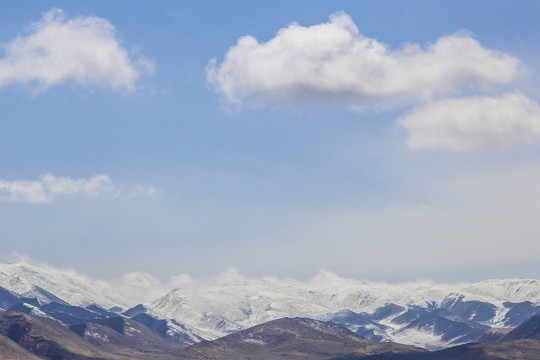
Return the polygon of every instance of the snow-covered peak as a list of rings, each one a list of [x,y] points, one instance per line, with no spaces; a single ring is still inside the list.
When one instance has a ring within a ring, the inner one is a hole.
[[[500,316],[509,310],[502,305],[506,302],[520,302],[527,301],[540,306],[540,281],[525,279],[491,280],[478,283],[440,284],[429,281],[421,281],[398,284],[391,284],[361,280],[341,278],[329,272],[323,272],[310,281],[304,282],[288,279],[267,278],[255,280],[228,281],[224,284],[217,282],[205,284],[197,287],[177,289],[158,299],[150,305],[153,313],[160,316],[180,320],[207,333],[213,333],[215,337],[260,324],[264,322],[285,317],[298,317],[319,318],[325,314],[332,314],[345,309],[360,314],[371,314],[389,304],[406,309],[413,307],[432,309],[462,301],[476,301],[492,304]],[[493,317],[493,324],[503,319]]]
[[[22,262],[16,263],[0,264],[0,286],[27,297],[37,298],[40,302],[45,303],[53,301],[58,301],[58,298],[72,305],[81,306],[86,306],[94,303],[107,308],[118,306],[123,308],[127,308],[135,304],[131,301],[111,292],[98,282],[75,272],[70,270],[61,270],[46,266],[42,267],[38,267]]]

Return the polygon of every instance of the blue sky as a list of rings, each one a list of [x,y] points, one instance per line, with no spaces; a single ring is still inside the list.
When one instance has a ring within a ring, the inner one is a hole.
[[[111,278],[141,270],[159,278],[184,273],[206,278],[233,266],[246,276],[311,277],[323,268],[345,276],[392,281],[426,278],[448,281],[469,281],[497,277],[540,277],[540,244],[536,241],[540,175],[540,115],[538,2],[452,1],[309,1],[147,2],[65,1],[5,1],[0,4],[0,123],[0,252],[6,258],[19,254],[60,267],[71,267],[96,277]]]

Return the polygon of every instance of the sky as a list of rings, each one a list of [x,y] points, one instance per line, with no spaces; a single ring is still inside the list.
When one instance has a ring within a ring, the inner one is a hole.
[[[145,274],[163,282],[182,273],[201,279],[232,269],[247,277],[275,276],[308,279],[323,269],[343,276],[388,282],[428,279],[451,282],[511,277],[540,278],[540,99],[540,25],[537,20],[540,4],[536,1],[326,1],[115,1],[40,1],[10,0],[0,2],[0,141],[0,258],[23,258],[75,270],[100,279],[119,279],[126,274]]]

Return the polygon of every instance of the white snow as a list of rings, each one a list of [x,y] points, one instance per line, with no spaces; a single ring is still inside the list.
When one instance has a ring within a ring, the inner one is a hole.
[[[471,284],[442,284],[426,281],[397,284],[392,284],[340,278],[336,276],[327,281],[315,281],[304,283],[292,280],[266,279],[240,281],[232,284],[209,284],[196,288],[187,288],[177,289],[158,299],[150,305],[151,312],[158,316],[179,320],[201,331],[212,339],[275,319],[286,317],[297,317],[320,318],[324,315],[346,309],[359,313],[372,313],[378,308],[387,304],[396,304],[404,307],[417,306],[425,308],[429,305],[440,305],[446,297],[462,297],[463,302],[475,300],[493,304],[497,310],[497,314],[488,325],[503,327],[501,321],[508,309],[504,308],[503,303],[507,301],[516,302],[529,301],[540,306],[540,282],[536,280],[522,279],[492,280]],[[437,348],[449,345],[441,341],[440,337],[425,331],[411,329],[399,332],[402,327],[391,322],[398,314],[378,322],[390,327],[385,334],[381,334],[385,339],[407,344]]]
[[[134,336],[138,333],[142,333],[141,332],[140,330],[128,325],[125,327],[125,331],[126,335],[130,336]]]
[[[264,346],[267,344],[262,340],[250,338],[247,338],[242,340],[244,341],[242,342],[246,343],[258,345]]]
[[[43,303],[51,302],[42,294],[36,290],[35,285],[53,294],[59,298],[73,305],[80,306],[86,306],[94,303],[106,308],[110,308],[114,306],[118,306],[125,309],[137,304],[131,301],[111,292],[96,281],[92,280],[73,271],[68,271],[55,269],[48,267],[41,268],[21,262],[18,263],[0,264],[0,286],[19,294],[30,297],[35,297]]]
[[[408,308],[415,306],[423,308],[438,306],[445,300],[480,301],[495,305],[496,315],[485,324],[494,327],[504,327],[503,320],[508,310],[502,303],[527,301],[540,306],[540,281],[532,279],[512,279],[490,280],[477,283],[443,284],[426,281],[392,284],[339,277],[329,272],[322,272],[310,281],[302,282],[291,279],[264,278],[250,280],[237,276],[233,279],[225,279],[174,290],[152,302],[148,307],[151,315],[168,320],[171,331],[187,334],[195,341],[200,337],[210,340],[269,321],[285,317],[303,317],[318,319],[343,310],[348,310],[361,314],[371,314],[384,305],[393,304]],[[116,306],[126,309],[137,304],[113,293],[99,282],[71,271],[59,270],[47,267],[41,268],[23,263],[0,264],[0,286],[19,294],[36,297],[44,303],[50,300],[34,286],[39,287],[73,305],[84,306],[94,303],[105,308]],[[383,335],[376,327],[375,332],[387,340],[421,346],[435,347],[448,346],[439,337],[426,330],[403,329],[406,324],[398,325],[391,321],[400,314],[395,314],[377,322],[389,327]],[[34,313],[40,312],[38,308],[33,308]]]

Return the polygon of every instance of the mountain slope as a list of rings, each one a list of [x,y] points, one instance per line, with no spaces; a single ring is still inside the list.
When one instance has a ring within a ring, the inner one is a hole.
[[[499,340],[502,342],[514,340],[525,339],[540,340],[540,314],[538,314],[533,316],[511,331],[506,335]]]
[[[342,327],[332,323],[302,318],[285,318],[265,323],[210,342],[204,342],[192,346],[179,353],[180,357],[186,359],[233,359],[237,360],[248,359],[330,359],[337,356],[351,355],[360,356],[392,352],[406,353],[413,352],[420,352],[420,349],[392,343],[377,343],[371,342]]]
[[[0,286],[28,298],[35,298],[41,303],[45,303],[55,302],[60,303],[64,302],[74,305],[83,307],[92,304],[98,304],[108,309],[117,306],[125,309],[135,305],[132,301],[128,300],[117,294],[114,294],[97,282],[72,271],[65,271],[48,268],[41,268],[20,262],[11,264],[0,264]]]
[[[53,360],[166,360],[179,359],[173,354],[184,347],[162,337],[143,325],[130,319],[120,318],[102,320],[103,324],[96,324],[90,323],[71,326],[73,331],[53,320],[17,312],[10,311],[0,313],[0,358],[4,360],[3,353],[12,354],[20,359],[32,359],[36,357]],[[30,352],[33,356],[22,356]]]
[[[37,356],[49,359],[81,360],[100,359],[106,359],[111,358],[107,353],[103,352],[89,344],[74,333],[57,322],[52,320],[25,314],[8,311],[0,314],[0,334],[7,337],[29,352]]]
[[[234,276],[232,280],[202,284],[188,288],[175,289],[150,304],[134,306],[123,314],[141,322],[158,333],[183,344],[188,345],[203,339],[211,340],[276,319],[287,317],[301,317],[332,321],[374,341],[390,341],[425,347],[433,350],[460,344],[473,340],[486,329],[514,327],[540,311],[540,281],[528,279],[491,280],[473,284],[438,284],[426,281],[401,284],[389,284],[342,278],[328,272],[322,272],[310,282],[271,278],[248,280]],[[128,306],[136,305],[130,301],[110,292],[99,283],[70,271],[65,272],[47,267],[43,269],[23,263],[13,264],[0,264],[0,311],[11,309],[35,315],[54,318],[68,325],[115,317]]]
[[[331,320],[373,340],[391,341],[437,349],[471,341],[489,327],[508,327],[516,321],[515,317],[522,317],[531,313],[540,305],[540,281],[527,279],[490,280],[474,284],[461,284],[453,285],[424,282],[401,284],[387,284],[340,278],[329,273],[322,273],[319,278],[309,283],[269,278],[258,280],[240,280],[235,282],[211,284],[199,288],[177,289],[158,299],[148,306],[148,313],[159,318],[176,319],[201,332],[206,339],[213,339],[272,320],[287,317],[301,317]],[[345,310],[358,315],[354,319],[350,317],[346,319],[339,314]],[[448,316],[438,316],[443,310]]]
[[[540,341],[534,340],[518,340],[509,342],[499,343],[467,344],[434,352],[415,354],[388,354],[376,355],[368,357],[337,357],[332,360],[536,360],[540,359]]]
[[[73,331],[87,341],[98,348],[107,352],[132,358],[145,358],[149,359],[162,358],[174,358],[172,354],[185,347],[168,339],[160,335],[137,321],[120,317],[99,320],[95,323],[89,323],[72,325],[68,328]]]
[[[0,358],[3,360],[44,360],[36,356],[31,353],[16,343],[8,337],[0,334]]]

